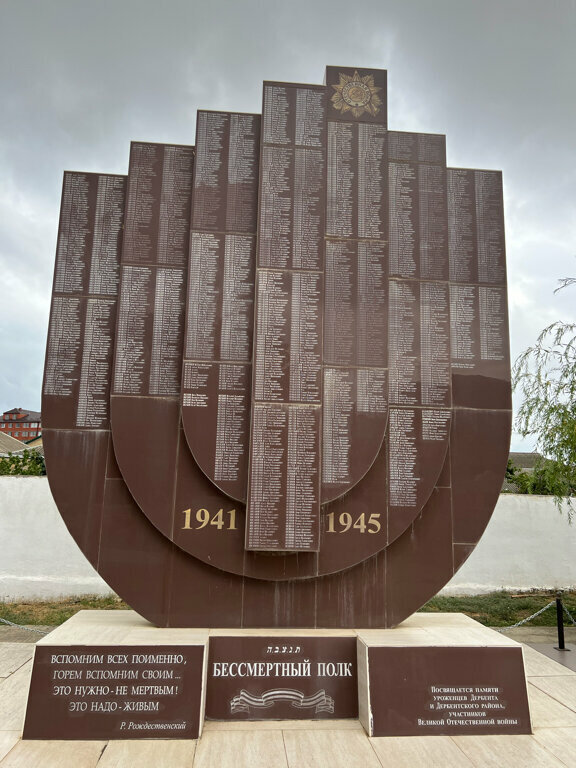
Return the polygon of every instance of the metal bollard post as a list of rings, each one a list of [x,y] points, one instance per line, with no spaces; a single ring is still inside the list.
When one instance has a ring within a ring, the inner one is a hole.
[[[562,651],[566,651],[565,644],[564,634],[563,613],[563,608],[561,596],[557,596],[556,599],[557,628],[558,638],[558,644],[557,649]]]

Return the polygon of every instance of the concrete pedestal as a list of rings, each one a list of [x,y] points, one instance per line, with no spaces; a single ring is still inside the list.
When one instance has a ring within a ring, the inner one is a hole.
[[[359,719],[369,736],[492,734],[531,733],[521,645],[460,614],[416,614],[393,630],[306,630],[158,629],[132,611],[82,611],[39,642],[36,647],[23,739],[124,739],[157,738],[196,739],[201,735],[204,719],[225,721]]]

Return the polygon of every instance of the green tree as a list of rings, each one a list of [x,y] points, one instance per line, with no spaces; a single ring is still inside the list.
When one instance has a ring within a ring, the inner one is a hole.
[[[573,497],[576,492],[576,324],[558,321],[545,328],[538,337],[535,344],[523,352],[516,361],[513,368],[513,380],[515,389],[521,393],[523,401],[516,418],[516,427],[524,437],[531,436],[536,438],[536,446],[545,458],[535,468],[532,487],[547,487],[554,495],[559,507],[563,498]],[[556,291],[576,283],[576,278],[564,278]],[[574,498],[567,498],[570,519],[574,509]]]
[[[46,469],[43,455],[39,451],[32,449],[27,449],[20,453],[9,453],[8,456],[0,457],[0,475],[7,475],[16,476],[20,475],[37,476],[46,475]]]

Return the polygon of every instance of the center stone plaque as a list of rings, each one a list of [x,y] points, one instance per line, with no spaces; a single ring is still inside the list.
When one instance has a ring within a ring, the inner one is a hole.
[[[43,389],[44,442],[50,487],[68,528],[89,559],[114,590],[151,622],[165,627],[382,628],[395,626],[440,590],[473,550],[494,508],[506,467],[511,420],[502,183],[499,171],[447,168],[445,136],[388,129],[386,71],[328,66],[324,85],[264,82],[262,114],[199,110],[195,146],[133,142],[126,177],[77,172],[65,173]]]

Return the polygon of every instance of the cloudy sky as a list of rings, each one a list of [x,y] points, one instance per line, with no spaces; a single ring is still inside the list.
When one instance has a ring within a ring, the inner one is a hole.
[[[126,173],[130,139],[193,144],[196,109],[203,108],[260,112],[262,79],[322,83],[325,64],[388,69],[389,124],[392,129],[447,133],[448,165],[502,170],[504,174],[512,359],[535,340],[539,330],[556,319],[576,320],[576,289],[553,294],[559,278],[576,274],[576,0],[228,0],[0,0],[0,408],[40,409],[40,395],[63,169]],[[531,444],[513,437],[513,450],[531,449]]]

